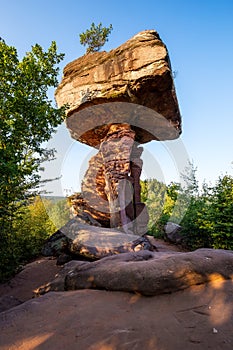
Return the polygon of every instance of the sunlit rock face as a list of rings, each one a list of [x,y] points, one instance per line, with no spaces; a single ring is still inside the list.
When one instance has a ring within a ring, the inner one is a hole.
[[[68,105],[66,124],[73,138],[98,149],[98,154],[91,159],[82,184],[82,198],[83,208],[89,208],[88,213],[93,212],[93,218],[103,225],[104,220],[107,224],[103,226],[122,230],[128,234],[143,235],[147,233],[148,215],[147,210],[140,197],[140,177],[142,169],[142,163],[141,156],[143,148],[139,145],[154,140],[169,140],[178,138],[181,132],[181,118],[175,91],[171,67],[167,49],[156,31],[148,30],[139,33],[117,48],[108,52],[98,52],[87,54],[68,64],[64,69],[64,75],[55,95],[58,106]],[[78,207],[79,198],[76,202],[76,212]]]
[[[194,285],[206,284],[209,282],[217,282],[217,288],[221,290],[224,281],[229,280],[232,284],[233,268],[233,252],[225,250],[203,249],[205,248],[189,252],[177,252],[173,251],[161,252],[144,251],[132,252],[111,256],[97,262],[88,262],[86,263],[74,262],[67,266],[54,281],[45,286],[42,286],[38,293],[42,293],[53,290],[65,290],[86,289],[90,288],[117,291],[134,292],[149,296],[167,293],[171,293],[188,288]]]
[[[156,31],[148,30],[139,33],[119,47],[108,52],[97,52],[85,55],[68,64],[64,69],[64,75],[62,81],[58,87],[55,95],[58,105],[69,104],[67,126],[74,138],[95,147],[99,146],[101,139],[106,136],[110,124],[119,123],[129,123],[136,131],[136,142],[143,143],[153,140],[175,139],[181,134],[181,118],[174,86],[171,66],[167,49]],[[123,104],[105,104],[113,102],[127,102],[131,105]],[[101,104],[98,108],[85,108]]]

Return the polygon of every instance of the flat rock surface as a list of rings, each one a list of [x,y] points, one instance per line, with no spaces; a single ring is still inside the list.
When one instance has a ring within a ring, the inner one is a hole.
[[[19,306],[0,314],[0,325],[1,329],[0,350],[55,350],[65,349],[74,350],[171,350],[177,349],[182,350],[231,350],[233,346],[233,304],[232,283],[228,281],[219,281],[197,286],[176,293],[160,295],[155,297],[144,297],[138,294],[91,290],[86,290],[66,292],[51,292],[39,298],[30,300]]]
[[[8,282],[0,284],[0,312],[13,306],[12,303],[21,303],[26,301],[30,299],[34,296],[34,290],[40,285],[48,282],[55,278],[55,275],[59,272],[61,268],[56,265],[56,259],[52,259],[47,257],[42,257],[24,266],[23,270],[20,272]]]
[[[57,350],[62,349],[77,350],[175,350],[201,350],[205,349],[218,350],[231,350],[233,346],[233,285],[232,280],[226,280],[217,274],[210,282],[199,285],[195,285],[177,292],[162,294],[150,297],[137,293],[117,292],[87,289],[74,291],[56,292],[50,292],[38,298],[31,299],[33,295],[33,290],[43,283],[50,281],[61,268],[56,266],[56,260],[48,258],[40,258],[25,266],[23,270],[10,281],[0,285],[0,296],[5,300],[11,296],[16,300],[27,301],[6,311],[0,313],[0,350]],[[157,240],[155,242],[160,254],[177,254],[179,247]],[[81,265],[85,262],[77,262]]]
[[[40,257],[32,262],[24,266],[23,269],[10,280],[4,283],[0,283],[0,312],[9,309],[34,297],[35,295],[34,291],[39,287],[48,283],[53,280],[58,273],[62,270],[65,270],[61,266],[57,266],[56,263],[57,259],[49,257]],[[156,240],[152,237],[148,236],[153,244],[155,244],[159,252],[179,251],[179,247],[168,243],[161,240]]]

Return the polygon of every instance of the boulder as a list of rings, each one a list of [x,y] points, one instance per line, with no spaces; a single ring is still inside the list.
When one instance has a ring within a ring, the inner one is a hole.
[[[149,296],[174,292],[185,289],[191,286],[202,284],[216,280],[223,281],[228,279],[233,281],[233,251],[206,249],[202,248],[192,252],[170,252],[164,253],[160,252],[142,251],[121,254],[104,258],[98,261],[92,262],[69,262],[60,273],[55,280],[48,284],[39,288],[35,293],[42,294],[51,290],[101,289],[115,291],[134,292]]]
[[[49,237],[42,248],[41,252],[43,256],[59,256],[68,252],[69,243],[69,239],[59,230]]]
[[[175,139],[181,134],[181,119],[173,79],[172,71],[167,48],[155,30],[147,30],[139,33],[117,48],[107,52],[98,52],[87,54],[68,64],[64,69],[63,79],[56,91],[55,95],[58,106],[68,104],[66,124],[73,138],[79,141],[98,148],[101,140],[107,135],[110,124],[125,123],[129,124],[136,133],[136,142],[143,143],[155,140]]]
[[[63,262],[63,258],[68,259],[67,255],[78,258],[82,257],[95,260],[112,255],[122,253],[148,249],[154,250],[157,248],[145,237],[133,234],[128,234],[116,229],[112,229],[86,224],[82,217],[77,216],[72,219],[47,240],[42,250],[42,254],[46,256],[52,255],[57,256],[63,255],[59,259],[59,263]]]
[[[167,222],[167,223],[164,227],[164,231],[166,239],[172,243],[178,244],[181,243],[182,239],[180,232],[182,228],[181,226],[175,223],[171,222]]]

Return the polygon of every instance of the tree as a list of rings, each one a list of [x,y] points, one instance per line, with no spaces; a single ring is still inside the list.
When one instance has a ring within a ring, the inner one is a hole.
[[[20,207],[15,214],[12,223],[11,231],[8,235],[7,240],[7,245],[0,247],[1,258],[0,261],[0,281],[1,281],[11,276],[18,268],[22,264],[36,257],[41,253],[41,249],[46,239],[58,229],[56,227],[48,214],[48,209],[52,207],[53,205],[51,201],[47,199],[42,199],[37,195],[28,205]]]
[[[211,234],[213,242],[213,248],[220,249],[233,249],[233,179],[230,175],[226,175],[219,178],[213,190],[211,200],[211,204],[209,214],[209,219],[212,223],[211,228]]]
[[[113,28],[111,23],[109,27],[102,27],[102,23],[101,22],[96,26],[93,22],[91,25],[90,29],[87,29],[86,32],[79,34],[80,40],[81,45],[88,46],[86,52],[87,53],[89,53],[99,51],[102,46],[108,41],[108,37],[112,30]]]
[[[26,260],[38,255],[45,240],[57,230],[57,227],[55,226],[48,213],[49,208],[54,207],[51,201],[47,199],[42,200],[40,196],[36,196],[32,202],[28,205],[21,208],[17,218],[14,222],[14,227],[16,234],[16,240],[14,243],[15,246],[20,247],[20,254],[18,254],[18,259],[26,261]]]
[[[19,60],[17,50],[13,47],[7,45],[1,38],[0,43],[0,167],[1,171],[0,182],[0,224],[1,230],[0,255],[3,251],[6,257],[11,238],[14,234],[14,222],[19,214],[19,208],[26,203],[27,198],[32,195],[32,190],[35,190],[39,185],[40,178],[39,171],[42,161],[46,159],[51,159],[53,152],[52,150],[46,150],[42,147],[42,143],[48,141],[58,125],[63,121],[65,108],[57,108],[53,106],[53,102],[49,99],[47,93],[49,88],[55,87],[58,84],[57,77],[59,71],[57,65],[63,58],[65,54],[57,54],[56,42],[52,42],[47,52],[43,50],[41,46],[37,44],[33,46],[31,52],[26,53],[22,60]]]
[[[214,187],[204,183],[199,187],[196,175],[197,170],[191,162],[183,176],[184,184],[172,183],[167,186],[158,182],[157,180],[152,179],[141,181],[142,197],[142,201],[146,203],[150,218],[148,226],[149,233],[157,237],[163,237],[163,228],[167,221],[171,221],[180,224],[182,228],[180,233],[182,237],[182,245],[186,248],[193,250],[200,248],[233,249],[233,176],[227,175],[219,178]]]
[[[56,230],[53,231],[55,232],[58,228],[59,229],[68,222],[71,217],[70,208],[67,198],[63,198],[63,199],[53,202],[52,205],[47,206],[45,200],[45,206],[50,219],[53,223],[54,226],[55,224]]]
[[[64,55],[56,53],[56,43],[53,41],[47,52],[44,52],[41,46],[37,44],[32,47],[32,51],[27,53],[23,59],[19,62],[16,49],[5,44],[2,40],[0,43],[0,77],[1,81],[0,88],[0,165],[1,172],[0,193],[0,210],[3,215],[9,208],[10,204],[15,203],[25,198],[25,194],[31,189],[36,187],[39,182],[39,177],[38,172],[41,162],[45,159],[50,159],[53,154],[52,150],[46,150],[40,145],[44,142],[49,140],[56,127],[62,122],[64,115],[64,108],[57,109],[48,98],[47,94],[48,88],[57,86],[57,79],[58,71],[57,64],[63,59]]]
[[[149,233],[156,236],[161,236],[160,228],[161,224],[160,220],[163,210],[165,201],[166,193],[166,185],[163,183],[155,179],[148,179],[141,182],[141,200],[146,204],[149,216],[149,220],[148,227]]]

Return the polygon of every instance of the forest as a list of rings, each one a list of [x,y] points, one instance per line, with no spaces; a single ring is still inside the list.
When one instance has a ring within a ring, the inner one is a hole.
[[[214,185],[209,185],[204,182],[199,189],[195,174],[195,169],[192,169],[192,173],[186,186],[182,186],[177,183],[172,183],[167,186],[164,184],[154,179],[146,180],[142,182],[142,193],[143,199],[147,206],[149,213],[150,220],[148,229],[150,234],[158,238],[164,238],[164,225],[169,221],[179,224],[181,228],[180,234],[182,239],[182,245],[186,248],[190,250],[201,248],[228,249],[233,250],[233,177],[229,175],[220,176]]]

